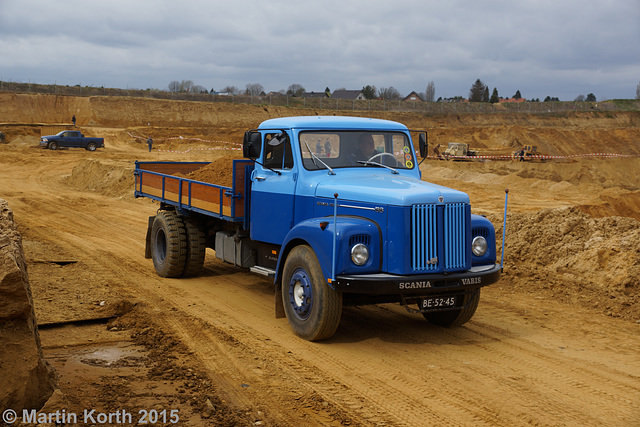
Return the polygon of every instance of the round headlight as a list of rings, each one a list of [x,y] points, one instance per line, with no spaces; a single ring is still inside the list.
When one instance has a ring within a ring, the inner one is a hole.
[[[484,255],[487,251],[488,246],[487,242],[485,238],[481,236],[475,236],[472,242],[472,251],[474,255],[480,257]]]
[[[369,251],[366,245],[362,244],[363,243],[359,243],[354,245],[351,249],[351,258],[354,264],[358,266],[362,266],[368,261],[369,257]]]

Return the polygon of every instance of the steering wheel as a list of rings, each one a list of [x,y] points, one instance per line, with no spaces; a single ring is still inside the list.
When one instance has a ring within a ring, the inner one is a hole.
[[[367,161],[370,162],[374,159],[378,157],[387,156],[391,156],[394,162],[394,164],[397,164],[397,162],[394,155],[390,153],[384,152],[380,152],[382,153],[378,153],[369,158]]]

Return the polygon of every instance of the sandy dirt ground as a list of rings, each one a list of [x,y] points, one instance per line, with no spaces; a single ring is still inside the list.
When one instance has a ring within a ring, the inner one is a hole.
[[[463,162],[428,160],[422,163],[423,179],[469,192],[473,212],[489,216],[501,237],[505,190],[509,189],[504,275],[499,283],[484,288],[476,316],[461,328],[438,328],[395,304],[345,308],[339,329],[333,339],[313,344],[293,335],[286,320],[274,318],[273,285],[269,280],[220,262],[208,249],[203,275],[191,279],[162,279],[143,255],[147,220],[159,207],[150,200],[133,198],[134,160],[193,160],[225,163],[242,155],[237,149],[243,133],[267,118],[321,112],[278,108],[145,100],[2,95],[4,144],[0,144],[0,197],[8,201],[22,236],[45,357],[56,369],[68,412],[90,409],[106,413],[126,409],[136,420],[152,409],[162,424],[171,425],[170,410],[176,410],[182,425],[361,426],[483,425],[492,426],[562,425],[573,426],[640,426],[640,147],[640,113],[580,113],[558,116],[505,115],[424,117],[420,115],[383,113],[376,116],[400,121],[412,128],[430,130],[430,143],[466,142],[488,155],[508,154],[522,144],[536,144],[540,152],[556,156],[610,152],[633,157],[570,157],[541,162],[487,161]],[[64,123],[74,113],[87,136],[105,136],[106,148],[93,152],[75,149],[53,151],[38,149],[39,123]],[[154,137],[154,151],[149,153],[144,139]],[[345,115],[368,115],[349,111]]]

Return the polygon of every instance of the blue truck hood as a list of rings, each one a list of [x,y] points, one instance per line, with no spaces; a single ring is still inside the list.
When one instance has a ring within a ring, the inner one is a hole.
[[[334,193],[338,193],[339,200],[346,200],[385,205],[410,206],[416,204],[439,203],[469,203],[469,197],[466,193],[410,177],[388,173],[370,173],[364,174],[360,172],[346,175],[344,171],[339,171],[337,175],[327,176],[317,184],[315,193],[316,197],[324,197],[333,199]],[[438,200],[442,195],[442,201]]]

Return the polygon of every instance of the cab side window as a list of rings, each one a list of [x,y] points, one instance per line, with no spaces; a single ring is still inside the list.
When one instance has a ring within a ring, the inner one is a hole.
[[[291,143],[288,137],[278,134],[267,134],[266,138],[264,160],[264,166],[274,169],[292,169],[294,164]]]

